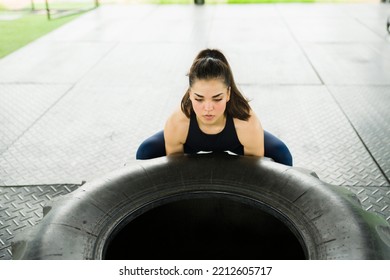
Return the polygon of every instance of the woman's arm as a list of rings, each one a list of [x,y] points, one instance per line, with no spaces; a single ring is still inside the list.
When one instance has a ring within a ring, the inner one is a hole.
[[[180,109],[172,114],[168,119],[165,125],[164,130],[164,134],[166,154],[169,155],[179,153],[184,153],[184,148],[183,146],[186,140],[189,128],[189,120]]]
[[[251,115],[247,122],[239,119],[234,119],[234,122],[239,140],[244,147],[244,154],[251,156],[264,156],[264,131],[262,127],[261,123],[252,110],[249,115]]]

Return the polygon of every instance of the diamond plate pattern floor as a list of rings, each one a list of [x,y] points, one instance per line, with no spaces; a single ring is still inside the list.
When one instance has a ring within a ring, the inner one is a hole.
[[[24,229],[35,225],[43,218],[43,206],[49,201],[59,196],[70,193],[79,187],[78,185],[42,185],[40,186],[27,186],[5,187],[0,187],[0,194],[2,198],[0,201],[0,260],[3,259],[7,260],[12,258],[11,246],[11,242],[15,234],[16,233]]]
[[[348,187],[346,188],[356,194],[360,201],[362,206],[366,211],[370,211],[375,213],[382,217],[390,223],[390,191],[388,187]]]
[[[252,100],[251,104],[254,110],[258,112],[265,128],[271,132],[283,138],[288,145],[294,157],[295,165],[306,166],[310,169],[315,171],[322,180],[336,185],[353,186],[363,185],[368,186],[388,186],[388,180],[381,172],[370,154],[365,148],[341,110],[335,103],[328,89],[324,86],[245,86],[244,90]]]
[[[56,85],[52,86],[44,85],[24,85],[0,84],[0,123],[1,127],[0,134],[0,155],[9,148],[31,127],[69,90],[70,86],[60,86]]]
[[[386,19],[390,5],[334,5],[330,4],[308,5],[295,4],[289,5],[206,5],[201,7],[181,5],[160,6],[156,5],[104,6],[83,16],[1,60],[0,65],[1,130],[0,185],[78,184],[115,169],[133,160],[136,148],[143,139],[163,127],[166,118],[177,105],[186,88],[186,73],[195,54],[204,46],[221,48],[229,58],[237,80],[263,122],[264,127],[286,141],[294,154],[295,164],[316,171],[323,180],[332,184],[354,186],[389,186],[388,147],[385,140],[389,135],[386,106],[390,102],[385,92],[390,84],[390,47],[387,35],[378,31],[380,21]],[[358,118],[361,110],[372,117],[370,122]],[[369,87],[383,86],[383,93]],[[359,99],[353,96],[353,92],[359,92]]]
[[[362,87],[350,86],[344,87],[333,87],[329,89],[334,95],[337,101],[341,106],[352,125],[375,160],[384,174],[390,179],[390,112],[389,108],[390,102],[390,86],[366,86]]]
[[[53,197],[65,194],[75,189],[82,183],[134,161],[136,148],[143,139],[162,128],[170,112],[178,106],[187,84],[186,74],[194,56],[203,47],[213,47],[223,50],[230,62],[239,85],[262,121],[264,128],[282,138],[292,150],[295,165],[315,171],[323,181],[347,188],[357,194],[366,210],[373,211],[390,221],[390,131],[389,127],[390,59],[390,38],[384,26],[390,11],[390,4],[271,4],[267,5],[141,5],[117,6],[103,5],[0,60],[0,259],[11,259],[9,247],[14,233],[39,221],[42,205]]]
[[[4,185],[13,185],[17,184],[28,185],[62,183],[62,182],[79,184],[83,181],[88,181],[98,174],[103,174],[123,166],[127,162],[134,159],[135,151],[142,138],[149,136],[164,125],[164,119],[168,117],[166,108],[175,108],[175,104],[169,104],[170,99],[161,99],[160,95],[169,95],[171,91],[182,92],[182,88],[176,86],[164,87],[160,86],[158,94],[151,85],[147,86],[121,87],[110,87],[106,86],[91,88],[92,87],[74,89],[43,117],[0,157],[0,182]],[[150,106],[149,98],[160,100],[158,107]],[[148,118],[148,123],[141,127],[139,123],[141,118]],[[136,98],[140,96],[148,96],[147,99]],[[22,155],[24,160],[20,162]]]

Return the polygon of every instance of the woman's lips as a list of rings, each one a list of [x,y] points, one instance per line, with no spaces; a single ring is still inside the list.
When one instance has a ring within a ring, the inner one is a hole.
[[[203,115],[204,118],[209,121],[212,120],[213,120],[214,116],[215,115]]]

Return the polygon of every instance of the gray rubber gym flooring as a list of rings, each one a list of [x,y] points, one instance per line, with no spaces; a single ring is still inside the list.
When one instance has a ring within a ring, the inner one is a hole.
[[[6,228],[6,221],[12,221],[12,215],[19,217],[17,203],[12,206],[12,197],[21,201],[26,197],[33,197],[31,189],[49,197],[59,195],[55,185],[62,185],[70,191],[74,186],[134,162],[136,149],[144,139],[162,128],[170,112],[178,107],[187,85],[186,74],[196,53],[206,47],[221,49],[229,59],[238,84],[261,120],[264,128],[284,140],[294,156],[294,165],[315,171],[323,181],[349,188],[357,193],[368,209],[374,208],[390,220],[390,36],[386,30],[386,21],[390,13],[390,4],[269,4],[265,5],[128,5],[103,6],[84,15],[55,31],[0,60],[0,185],[2,218],[0,229]]]

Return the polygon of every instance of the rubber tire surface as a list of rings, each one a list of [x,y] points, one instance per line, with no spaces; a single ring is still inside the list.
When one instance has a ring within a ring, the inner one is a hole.
[[[363,210],[354,194],[341,187],[327,184],[314,177],[293,168],[257,158],[225,155],[195,155],[166,157],[145,161],[137,161],[132,165],[82,186],[74,192],[63,197],[44,208],[44,217],[40,223],[16,236],[12,247],[14,259],[103,259],[105,246],[115,228],[125,219],[130,220],[143,213],[166,203],[196,196],[222,195],[245,201],[252,201],[288,225],[300,240],[306,252],[306,259],[390,259],[390,228],[388,223],[381,217]]]

